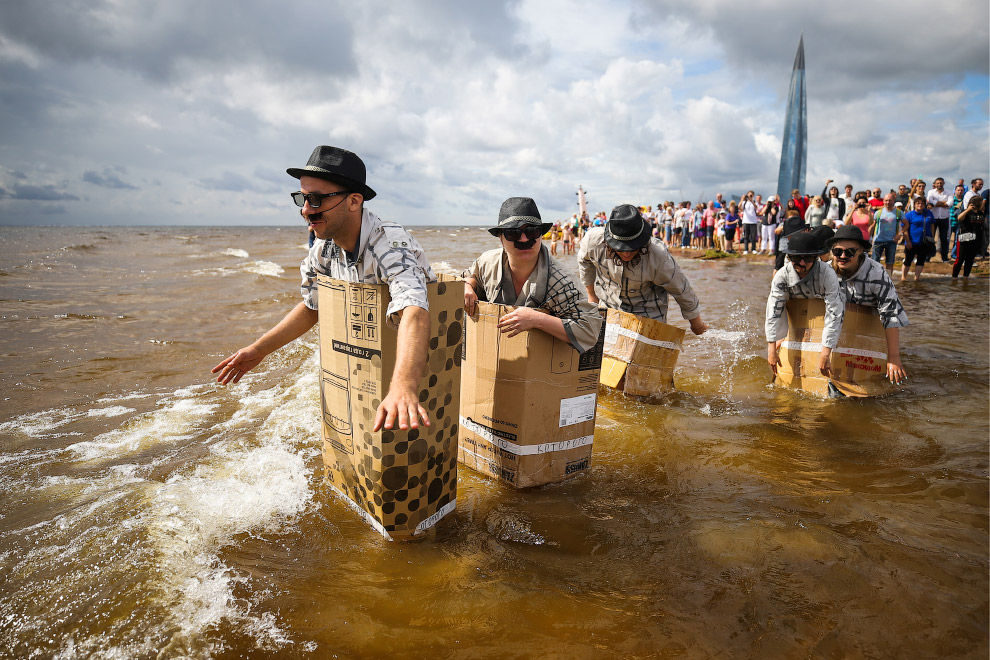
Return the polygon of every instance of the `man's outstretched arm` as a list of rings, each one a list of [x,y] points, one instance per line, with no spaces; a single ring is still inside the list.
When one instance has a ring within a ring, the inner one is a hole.
[[[258,365],[266,356],[304,334],[318,322],[318,312],[300,302],[273,328],[252,344],[239,350],[225,359],[212,369],[211,373],[218,373],[217,382],[222,384],[237,383],[243,375]]]

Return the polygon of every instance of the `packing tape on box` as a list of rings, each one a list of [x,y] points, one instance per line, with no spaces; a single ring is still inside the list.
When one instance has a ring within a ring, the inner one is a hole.
[[[605,342],[606,346],[616,344],[619,336],[623,336],[651,345],[658,347],[677,351],[681,350],[680,344],[672,342],[649,338],[634,331],[616,324],[609,324],[606,325],[605,338]]]
[[[345,501],[347,505],[359,514],[363,519],[386,539],[392,541],[393,539],[383,525],[368,512],[348,497],[335,485],[328,481],[327,483],[338,496]],[[424,533],[446,515],[456,509],[456,499],[449,502],[428,518],[420,522],[416,527],[413,536]]]
[[[460,416],[460,425],[485,440],[513,454],[521,456],[543,454],[573,449],[593,444],[593,435],[555,442],[532,445],[518,445],[496,435],[491,428],[478,423],[471,419]]]
[[[868,350],[844,347],[836,347],[832,353],[873,358],[883,360],[887,360],[887,354]],[[819,342],[800,342],[787,340],[781,343],[781,347],[791,350],[799,351],[820,352],[823,345]]]

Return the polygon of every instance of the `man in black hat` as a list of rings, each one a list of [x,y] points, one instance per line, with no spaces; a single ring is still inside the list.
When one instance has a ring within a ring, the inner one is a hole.
[[[539,329],[568,343],[579,352],[586,352],[597,344],[604,321],[595,306],[585,301],[577,285],[564,271],[542,243],[542,236],[553,224],[543,222],[535,202],[529,197],[513,197],[504,201],[500,209],[498,225],[488,230],[501,241],[501,247],[484,252],[463,274],[465,285],[465,312],[474,315],[477,300],[512,306],[517,308],[502,316],[498,324],[502,332],[511,336],[533,329]],[[550,314],[542,313],[536,309],[546,310]]]
[[[829,265],[819,259],[823,246],[813,233],[800,231],[791,235],[784,252],[786,259],[784,266],[774,274],[766,308],[765,331],[768,347],[768,362],[775,375],[780,363],[778,353],[779,345],[787,336],[786,301],[792,298],[823,298],[826,310],[819,367],[822,374],[828,377],[831,373],[830,354],[837,344],[842,322],[844,307],[837,276]]]
[[[832,264],[840,280],[840,287],[845,303],[852,303],[876,308],[884,327],[887,346],[887,375],[891,383],[900,384],[907,376],[901,364],[899,349],[899,328],[909,325],[906,313],[900,302],[890,276],[882,265],[868,256],[871,246],[870,242],[863,239],[862,231],[854,225],[846,225],[838,229],[826,245],[833,257]]]
[[[683,318],[688,320],[692,332],[698,336],[708,329],[701,317],[700,304],[688,281],[663,243],[651,236],[651,229],[635,206],[625,204],[614,207],[605,226],[590,229],[582,240],[578,253],[580,274],[591,302],[666,323],[669,294],[679,303]]]
[[[427,412],[420,403],[417,390],[426,362],[430,326],[426,282],[436,279],[421,247],[400,225],[380,219],[364,207],[364,202],[375,197],[376,193],[365,183],[366,169],[362,160],[352,152],[332,146],[317,146],[305,167],[287,169],[288,174],[300,180],[300,190],[290,195],[317,239],[300,266],[302,301],[277,325],[256,341],[231,355],[213,369],[222,384],[235,383],[269,354],[307,332],[318,322],[316,274],[325,274],[337,279],[365,283],[388,283],[391,299],[387,312],[387,322],[398,329],[396,363],[387,394],[377,410],[374,429],[417,428],[421,422],[429,426]]]

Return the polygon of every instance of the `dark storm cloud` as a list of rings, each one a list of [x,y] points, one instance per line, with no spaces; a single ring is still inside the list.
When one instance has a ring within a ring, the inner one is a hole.
[[[105,188],[116,189],[126,189],[135,190],[138,188],[120,179],[118,175],[110,169],[106,169],[102,175],[94,171],[85,171],[81,179],[85,182]]]
[[[124,3],[105,0],[70,2],[63,0],[5,0],[0,34],[11,43],[22,45],[45,58],[64,64],[76,64],[80,61],[98,61],[112,67],[135,71],[150,79],[175,82],[184,73],[205,65],[213,69],[251,62],[279,72],[306,71],[339,76],[355,73],[352,51],[353,34],[344,14],[347,5],[330,0],[317,3],[284,2],[274,3],[263,0],[242,0],[235,5],[195,0],[174,0],[163,3]]]
[[[44,185],[14,184],[13,189],[12,199],[35,201],[79,201],[79,197],[70,193],[62,191],[51,184]]]
[[[689,24],[688,32],[710,35],[723,50],[730,66],[760,74],[792,64],[800,35],[804,33],[809,81],[814,77],[817,93],[843,99],[859,97],[881,89],[912,89],[925,87],[935,80],[949,78],[961,79],[967,73],[986,75],[990,69],[987,53],[990,13],[986,0],[934,4],[921,0],[885,0],[867,3],[856,0],[798,3],[787,0],[769,0],[761,3],[666,0],[641,0],[640,5],[644,15],[638,22],[678,19]],[[778,87],[785,87],[788,79],[781,75]]]

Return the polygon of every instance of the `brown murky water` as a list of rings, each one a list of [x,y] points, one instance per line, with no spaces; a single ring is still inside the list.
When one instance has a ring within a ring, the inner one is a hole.
[[[876,400],[821,400],[770,386],[761,330],[770,265],[680,260],[700,296],[711,333],[686,340],[672,396],[651,405],[608,393],[600,397],[593,470],[567,483],[518,492],[461,469],[457,509],[427,542],[394,545],[381,539],[321,485],[315,332],[268,360],[257,374],[226,390],[211,383],[209,367],[274,323],[297,300],[303,229],[191,228],[0,228],[0,494],[0,656],[23,658],[333,658],[378,657],[521,658],[986,658],[988,654],[988,352],[988,281],[952,284],[945,277],[898,285],[912,325],[902,333],[903,359],[911,378],[902,393]],[[482,229],[414,229],[437,268],[459,270],[494,242]]]

